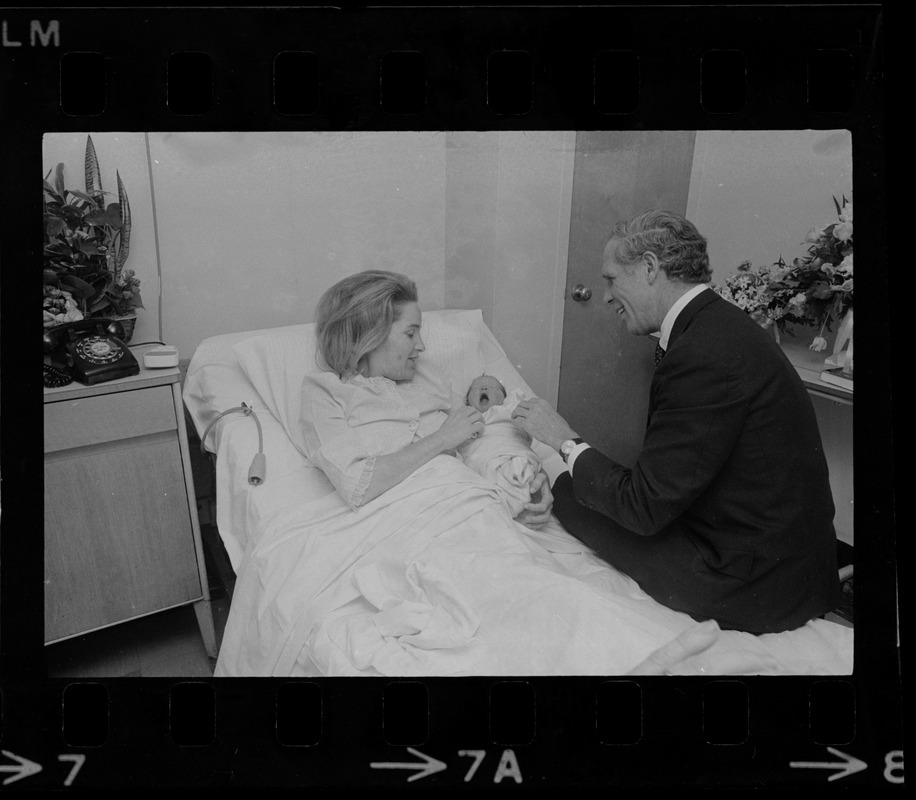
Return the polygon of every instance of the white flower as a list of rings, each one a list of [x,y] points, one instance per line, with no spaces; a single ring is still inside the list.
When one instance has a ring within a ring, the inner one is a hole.
[[[826,226],[820,227],[815,226],[810,229],[805,238],[805,242],[816,243],[823,236]]]
[[[817,335],[809,346],[809,349],[815,352],[820,352],[826,349],[827,345],[826,338]]]
[[[840,274],[851,276],[853,275],[853,254],[851,253],[846,256],[842,262],[838,265],[837,270]]]
[[[777,268],[772,271],[768,277],[770,282],[778,282],[783,280],[789,271],[787,268]]]
[[[836,224],[833,231],[833,236],[840,241],[848,241],[853,235],[853,225],[851,221],[843,221]]]
[[[807,299],[805,292],[800,292],[795,295],[790,299],[789,303],[796,306],[800,307],[804,305]]]
[[[853,222],[853,205],[851,200],[847,200],[845,203],[839,216],[839,220],[842,222]]]

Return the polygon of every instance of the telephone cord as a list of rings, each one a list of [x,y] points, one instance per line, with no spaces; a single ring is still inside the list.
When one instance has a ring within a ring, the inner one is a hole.
[[[248,475],[248,482],[256,486],[264,483],[266,471],[266,462],[263,450],[263,434],[260,422],[252,407],[243,402],[240,406],[228,409],[218,414],[207,426],[201,438],[201,452],[206,454],[205,442],[210,431],[217,422],[225,416],[232,413],[241,413],[246,416],[251,416],[255,421],[258,432],[258,451],[254,457]]]

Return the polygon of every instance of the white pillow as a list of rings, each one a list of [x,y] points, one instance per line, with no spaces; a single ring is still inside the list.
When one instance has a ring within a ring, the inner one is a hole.
[[[242,369],[271,413],[280,421],[295,444],[300,442],[301,388],[305,375],[318,369],[315,323],[281,329],[240,341],[233,347]],[[484,328],[481,309],[470,310],[436,310],[423,312],[421,333],[426,347],[423,357],[435,366],[450,382],[454,391],[463,395],[472,379],[483,372],[485,363],[480,349]]]
[[[234,348],[237,343],[257,336],[274,335],[301,329],[306,326],[298,325],[221,334],[204,339],[196,349],[188,366],[183,385],[183,399],[199,435],[219,413],[229,408],[237,407],[243,402],[253,406],[258,400],[258,392],[242,369]],[[208,435],[208,447],[211,442]]]

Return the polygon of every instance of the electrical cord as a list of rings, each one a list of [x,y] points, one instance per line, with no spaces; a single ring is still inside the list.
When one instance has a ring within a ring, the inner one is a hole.
[[[261,425],[253,408],[243,402],[240,406],[228,409],[218,414],[207,426],[201,438],[201,453],[206,453],[204,445],[208,434],[217,421],[230,413],[241,413],[246,416],[251,416],[255,421],[258,432],[258,451],[254,457],[248,473],[248,480],[249,484],[257,486],[264,482],[266,473],[266,460],[263,451],[263,435]]]
[[[69,372],[58,367],[48,364],[43,364],[43,368],[44,386],[48,388],[58,388],[72,383],[73,379]]]

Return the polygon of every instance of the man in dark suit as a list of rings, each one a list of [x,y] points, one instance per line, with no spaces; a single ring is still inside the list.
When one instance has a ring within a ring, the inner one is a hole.
[[[658,602],[702,620],[715,619],[721,627],[760,634],[794,629],[836,607],[839,595],[833,501],[813,406],[802,382],[773,338],[742,311],[709,288],[710,272],[705,240],[688,220],[668,212],[651,210],[617,226],[605,249],[601,275],[606,285],[604,299],[634,335],[660,334],[649,402],[649,417],[642,450],[631,469],[588,446],[546,402],[537,398],[518,405],[515,422],[534,437],[560,451],[570,468],[553,485],[553,512],[568,531],[591,547],[599,556],[632,577]]]

